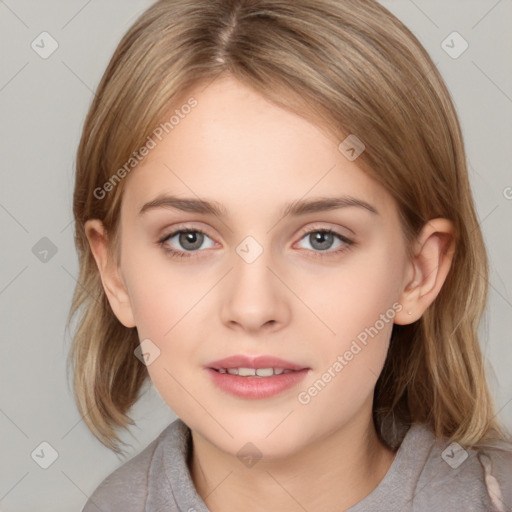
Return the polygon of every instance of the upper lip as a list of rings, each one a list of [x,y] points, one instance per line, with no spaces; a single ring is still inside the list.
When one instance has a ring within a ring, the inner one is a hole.
[[[269,355],[254,356],[238,355],[234,355],[208,363],[206,366],[213,369],[246,368],[256,369],[269,368],[277,368],[285,370],[301,370],[307,368],[307,367]]]

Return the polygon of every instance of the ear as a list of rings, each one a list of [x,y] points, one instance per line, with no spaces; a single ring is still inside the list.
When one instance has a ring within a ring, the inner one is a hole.
[[[93,255],[99,270],[103,287],[109,302],[114,313],[120,322],[127,327],[135,327],[134,317],[127,290],[123,280],[118,266],[109,253],[108,240],[107,234],[103,224],[99,219],[92,219],[85,222],[85,232]]]
[[[394,323],[401,325],[407,325],[419,319],[438,295],[444,283],[450,269],[455,248],[455,232],[452,221],[442,218],[438,218],[427,221],[415,243],[414,255],[407,268],[404,286],[399,299],[402,309],[395,316]]]

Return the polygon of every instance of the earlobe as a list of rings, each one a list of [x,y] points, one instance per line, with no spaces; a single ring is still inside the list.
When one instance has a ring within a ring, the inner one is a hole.
[[[417,240],[414,256],[410,262],[404,286],[399,301],[404,308],[395,316],[395,324],[404,325],[412,323],[420,318],[428,307],[432,304],[441,290],[450,269],[455,248],[455,230],[452,222],[447,219],[437,218],[427,222],[423,228]]]
[[[102,222],[96,218],[85,222],[85,232],[94,258],[99,271],[103,287],[108,300],[114,313],[120,322],[126,327],[135,327],[135,322],[127,290],[124,282],[120,274],[120,270],[115,261],[113,261],[110,255],[108,243],[108,235]]]

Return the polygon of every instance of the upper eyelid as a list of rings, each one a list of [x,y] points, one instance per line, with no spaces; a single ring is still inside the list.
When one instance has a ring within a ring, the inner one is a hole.
[[[314,226],[307,227],[299,231],[300,235],[307,234],[312,232],[321,231],[332,231],[333,233],[345,238],[349,239],[353,235],[349,236],[345,235],[344,234],[340,232],[341,227],[333,227],[332,225],[327,227],[325,226],[322,227],[317,225],[312,225]],[[352,232],[353,233],[349,228],[344,228]]]
[[[160,236],[158,240],[165,240],[173,237],[180,233],[185,232],[198,232],[204,234],[212,239],[214,238],[205,230],[201,228],[185,227],[179,227],[171,230],[167,233]]]

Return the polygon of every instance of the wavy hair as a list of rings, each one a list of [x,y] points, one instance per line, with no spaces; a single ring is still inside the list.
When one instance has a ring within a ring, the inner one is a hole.
[[[159,0],[144,12],[121,39],[101,80],[85,120],[77,154],[74,196],[75,242],[79,260],[79,276],[68,319],[77,318],[69,357],[77,406],[91,432],[106,446],[121,454],[118,429],[134,423],[127,413],[138,398],[149,372],[133,353],[139,342],[136,328],[127,328],[118,321],[109,304],[83,228],[87,219],[101,219],[107,231],[112,258],[118,259],[119,218],[124,181],[118,179],[109,194],[98,194],[139,148],[143,146],[166,113],[200,83],[206,84],[226,72],[276,104],[314,121],[342,141],[348,134],[357,134],[367,148],[358,158],[359,167],[380,183],[395,199],[409,248],[427,220],[440,217],[451,219],[456,229],[455,251],[451,269],[437,298],[419,320],[407,326],[394,325],[386,362],[375,387],[373,413],[377,431],[387,446],[396,447],[401,426],[417,422],[428,422],[437,437],[445,436],[465,446],[484,445],[510,436],[499,423],[487,383],[477,330],[487,300],[488,262],[468,179],[464,144],[456,111],[440,73],[419,41],[393,14],[373,0]]]

